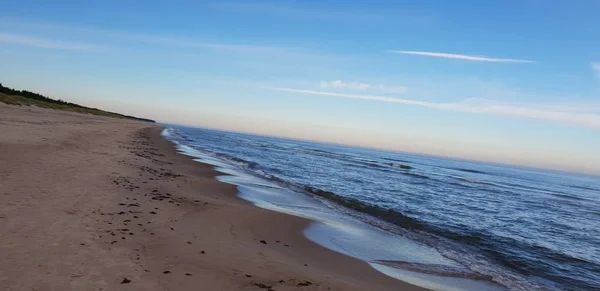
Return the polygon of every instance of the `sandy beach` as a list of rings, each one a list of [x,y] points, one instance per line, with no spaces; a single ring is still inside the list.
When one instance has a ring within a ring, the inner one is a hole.
[[[305,219],[258,208],[236,197],[236,187],[213,179],[217,174],[211,166],[199,163],[177,153],[172,143],[160,137],[161,127],[151,123],[57,111],[32,107],[17,107],[0,104],[0,290],[408,290],[424,290],[380,274],[364,262],[333,252],[306,239],[301,232],[310,223]]]

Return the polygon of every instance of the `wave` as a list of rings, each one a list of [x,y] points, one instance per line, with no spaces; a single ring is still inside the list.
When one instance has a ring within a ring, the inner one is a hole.
[[[316,149],[301,149],[300,151],[303,153],[311,155],[320,156],[336,159],[341,160],[350,160],[347,158],[352,157],[347,155],[328,151]]]
[[[600,191],[600,189],[591,187],[584,186],[572,185],[567,185],[567,187],[583,190]]]
[[[413,168],[414,167],[405,164],[401,164],[391,163],[388,165],[395,168],[405,169],[403,170],[409,170]]]
[[[420,232],[440,237],[474,247],[493,261],[509,269],[526,276],[537,276],[554,281],[558,279],[563,282],[573,280],[567,271],[561,268],[571,266],[575,269],[584,269],[591,276],[599,276],[593,274],[600,274],[600,269],[591,262],[574,257],[543,246],[533,245],[510,238],[500,237],[483,232],[443,228],[404,214],[397,210],[385,208],[355,199],[338,195],[332,192],[323,190],[313,187],[305,186],[304,190],[311,194],[325,199],[343,207],[356,211],[395,225],[407,230]],[[576,286],[580,286],[586,282],[572,282]],[[538,264],[540,262],[553,262],[553,265]],[[409,267],[420,268],[419,266],[412,266],[404,265]],[[444,273],[438,269],[437,273]],[[456,275],[449,271],[448,274]]]
[[[221,153],[214,153],[214,155],[226,161],[228,161],[242,167],[243,168],[250,169],[254,169],[258,168],[259,164],[255,162],[250,161],[240,158]]]
[[[342,161],[347,162],[355,163],[360,165],[372,167],[377,168],[384,168],[388,165],[379,163],[377,161],[365,160],[349,155],[337,153],[316,149],[301,149],[300,152],[310,155],[317,156],[325,157]]]
[[[164,129],[162,133],[165,137],[169,138],[170,140],[181,141],[193,142],[193,140],[187,136],[185,135],[179,130],[172,128],[166,128],[168,129]]]
[[[387,168],[387,166],[382,164],[380,164],[376,162],[364,162],[359,164],[364,165],[366,165],[370,167],[376,168],[383,169]]]
[[[458,277],[479,280],[486,280],[491,282],[493,278],[491,275],[483,274],[466,270],[463,268],[459,268],[443,265],[431,264],[427,264],[411,262],[399,261],[381,260],[377,260],[373,262],[383,265],[395,268],[427,274],[448,277]]]
[[[407,163],[411,163],[408,161],[400,159],[388,158],[383,158],[383,159],[394,162]]]
[[[304,186],[303,189],[310,194],[326,199],[344,207],[363,213],[367,214],[410,230],[424,230],[427,228],[425,224],[414,218],[408,216],[396,210],[383,208],[369,203],[362,202],[356,199],[341,196],[329,191],[325,191],[311,186]]]
[[[591,199],[585,198],[572,195],[560,193],[553,193],[550,195],[557,197],[566,199],[570,200],[579,201],[594,201]]]
[[[412,177],[422,179],[432,179],[428,176],[419,174],[412,172],[405,172],[407,173],[402,173],[403,175]]]
[[[495,186],[502,187],[502,185],[495,183],[483,181],[477,180],[468,179],[463,177],[448,176],[450,177],[460,181],[472,184],[490,185]]]
[[[367,166],[376,169],[380,171],[398,173],[398,170],[402,170],[401,174],[412,175],[412,173],[407,171],[413,169],[413,167],[408,165],[403,164],[385,163],[380,163],[376,161],[370,161],[352,160],[348,160],[348,162],[354,163],[350,166],[361,168],[359,167]],[[422,175],[414,174],[414,176],[420,176]],[[427,178],[429,177],[421,176]]]
[[[487,174],[487,172],[476,170],[464,168],[449,168],[451,169],[463,172],[473,173],[480,174]]]
[[[382,169],[388,168],[392,168],[406,170],[410,170],[414,168],[406,163],[409,162],[399,160],[389,159],[383,158],[386,160],[390,160],[402,163],[382,163],[377,161],[361,159],[354,156],[337,153],[316,149],[303,149],[302,152],[307,154],[326,157],[334,159],[348,162],[355,163],[359,165]]]
[[[471,247],[488,260],[514,272],[530,277],[539,277],[549,281],[560,282],[562,286],[589,286],[588,290],[600,290],[600,281],[600,270],[596,262],[584,260],[568,254],[561,253],[556,250],[529,244],[523,241],[497,236],[486,230],[474,230],[461,227],[442,227],[403,213],[397,210],[383,207],[353,198],[346,197],[314,187],[296,184],[276,176],[270,169],[262,169],[260,165],[254,162],[224,154],[218,154],[208,151],[212,154],[239,167],[250,170],[254,173],[284,187],[302,191],[329,201],[336,205],[364,214],[367,219],[372,219],[376,223],[387,222],[410,232],[438,238],[442,241],[453,241],[459,244]],[[307,150],[314,155],[321,155],[346,161],[356,166],[357,164],[421,179],[437,179],[411,169],[403,169],[392,165],[403,165],[407,161],[396,161],[397,163],[389,163],[381,161],[361,160],[351,156],[319,150]],[[483,276],[482,279],[489,279],[488,275],[451,270],[440,269],[435,266],[416,265],[404,262],[387,263],[421,272],[433,272],[438,275],[457,276]],[[476,187],[469,184],[492,184],[503,188],[507,187],[504,183],[496,184],[459,177],[446,176],[454,179],[449,180],[464,182],[461,186],[470,187]],[[579,271],[578,279],[570,275],[570,271]],[[518,188],[530,188],[525,185],[516,184]],[[566,195],[569,200],[579,198]],[[461,169],[465,172],[474,172],[470,169]],[[591,278],[583,282],[580,277]],[[447,183],[454,183],[447,181],[440,181]],[[532,188],[541,191],[537,187]]]

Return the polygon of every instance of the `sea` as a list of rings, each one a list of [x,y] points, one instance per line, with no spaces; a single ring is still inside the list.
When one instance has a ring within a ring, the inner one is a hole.
[[[380,150],[171,125],[165,125],[163,136],[176,144],[180,152],[202,162],[212,164],[222,174],[218,179],[238,186],[239,196],[261,207],[307,218],[313,222],[303,232],[307,238],[325,247],[363,260],[382,273],[432,290],[528,290],[600,290],[600,177],[594,176]]]

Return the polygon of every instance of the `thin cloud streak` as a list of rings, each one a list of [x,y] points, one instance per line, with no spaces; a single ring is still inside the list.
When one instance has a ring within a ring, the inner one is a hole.
[[[162,35],[100,29],[88,27],[76,27],[60,24],[39,22],[16,18],[17,19],[5,18],[0,17],[0,24],[6,23],[45,35],[66,35],[70,37],[78,36],[83,39],[92,38],[96,41],[104,41],[116,46],[127,46],[127,43],[141,43],[167,46],[183,48],[194,48],[228,52],[241,53],[280,54],[287,53],[300,53],[303,51],[297,48],[249,44],[239,44],[205,41],[197,39],[181,37],[171,37]],[[12,39],[7,36],[20,36],[6,31],[6,40],[16,43],[50,49],[76,50],[85,51],[100,51],[105,50],[101,47],[83,44],[55,41],[23,36],[19,39],[16,38]]]
[[[46,49],[61,50],[72,51],[89,52],[101,52],[107,49],[99,46],[80,43],[67,42],[54,40],[50,40],[41,38],[9,33],[0,32],[0,43],[20,45]]]
[[[280,53],[286,51],[291,51],[293,49],[281,47],[256,45],[238,44],[212,43],[183,38],[174,38],[155,35],[143,34],[135,34],[115,32],[109,32],[112,36],[140,42],[171,46],[193,48],[200,48],[243,53]]]
[[[436,52],[414,51],[395,50],[391,50],[390,53],[399,54],[413,55],[433,57],[443,58],[450,59],[455,59],[471,61],[482,62],[512,63],[534,63],[534,61],[508,58],[494,58],[483,56],[478,56],[459,54],[446,53]]]
[[[335,80],[333,81],[321,81],[319,85],[322,88],[340,89],[344,90],[363,91],[371,91],[383,93],[396,94],[402,94],[406,92],[406,88],[399,86],[389,86],[381,84],[372,85],[372,84],[357,82],[345,82],[341,80]]]
[[[290,88],[274,87],[265,88],[276,91],[320,96],[339,98],[356,99],[400,104],[418,106],[446,111],[452,111],[479,114],[485,114],[523,118],[543,120],[564,123],[596,129],[600,129],[600,114],[597,112],[569,112],[569,108],[550,110],[542,108],[531,107],[522,107],[511,105],[503,105],[499,103],[475,102],[468,100],[462,102],[448,103],[439,103],[389,97],[373,95],[349,94],[308,90]]]

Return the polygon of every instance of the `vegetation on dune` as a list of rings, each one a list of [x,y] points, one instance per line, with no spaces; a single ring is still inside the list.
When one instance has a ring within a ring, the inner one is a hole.
[[[24,90],[21,91],[5,87],[0,82],[0,102],[11,105],[24,106],[29,106],[33,105],[38,107],[75,112],[103,116],[131,119],[149,122],[155,122],[152,120],[105,111],[99,109],[87,107],[57,99],[53,99],[39,94]]]

